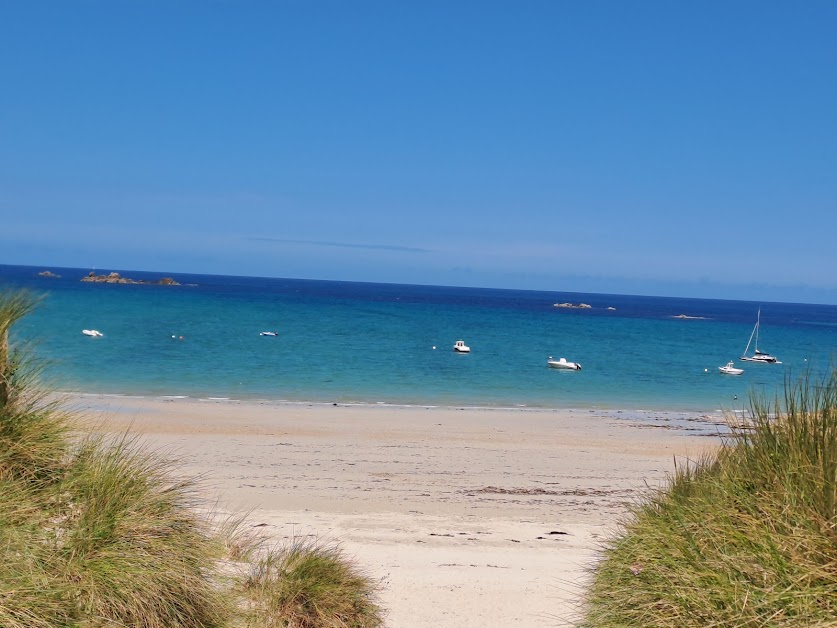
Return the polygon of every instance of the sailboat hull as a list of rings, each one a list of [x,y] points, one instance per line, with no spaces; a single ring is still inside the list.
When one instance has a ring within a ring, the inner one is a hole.
[[[754,356],[743,356],[738,359],[743,360],[741,361],[757,362],[775,364],[782,364],[775,357],[768,355],[756,355]]]

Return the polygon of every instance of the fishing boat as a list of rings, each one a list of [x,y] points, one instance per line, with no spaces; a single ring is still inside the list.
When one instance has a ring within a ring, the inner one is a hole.
[[[782,364],[776,357],[764,352],[760,351],[758,347],[760,324],[760,308],[758,309],[757,321],[754,327],[744,352],[740,359],[744,361],[757,362],[775,364]],[[753,356],[748,354],[751,344],[753,344],[754,350]]]
[[[573,362],[567,361],[563,356],[558,360],[554,360],[552,356],[549,356],[548,363],[549,367],[558,369],[573,370],[581,370],[582,368],[580,363]]]
[[[103,334],[97,330],[93,329],[83,329],[82,332],[84,335],[92,337],[103,337]]]
[[[720,372],[723,374],[734,375],[739,375],[743,374],[744,370],[740,368],[735,367],[733,361],[729,361],[725,366],[718,367]]]
[[[464,344],[463,340],[457,340],[453,346],[453,350],[458,353],[469,353],[471,348]]]
[[[278,336],[278,332],[272,331],[262,331],[261,333],[260,331],[260,336],[267,336],[274,337]]]

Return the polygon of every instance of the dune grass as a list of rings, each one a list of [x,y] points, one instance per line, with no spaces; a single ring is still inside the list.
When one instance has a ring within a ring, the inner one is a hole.
[[[786,381],[783,397],[771,400],[753,396],[743,422],[729,424],[732,431],[716,454],[678,467],[668,486],[635,508],[620,534],[605,549],[586,600],[586,616],[580,625],[586,628],[625,627],[757,627],[837,627],[837,372],[820,381]]]
[[[383,625],[381,612],[369,595],[372,585],[372,581],[344,556],[339,546],[299,537],[261,557],[252,567],[242,586],[243,595],[247,598],[252,612],[250,623],[252,627],[275,628],[289,626],[296,628],[358,628]]]
[[[37,386],[37,372],[22,349],[9,345],[9,329],[37,304],[27,293],[0,294],[0,560],[0,626],[7,628],[76,627],[209,628],[351,626],[360,628],[381,626],[380,611],[374,600],[375,584],[339,553],[316,545],[297,545],[292,552],[265,549],[266,540],[251,534],[243,517],[232,517],[220,522],[205,514],[199,485],[194,479],[184,479],[173,462],[149,450],[130,435],[85,434],[75,420]],[[287,598],[290,589],[295,600],[310,599],[311,604],[273,603]]]

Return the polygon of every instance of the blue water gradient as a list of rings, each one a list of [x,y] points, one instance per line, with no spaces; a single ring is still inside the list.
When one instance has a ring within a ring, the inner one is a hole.
[[[36,340],[36,355],[50,362],[45,374],[62,390],[95,393],[303,401],[482,406],[640,408],[709,411],[740,405],[751,391],[773,394],[787,377],[799,377],[810,367],[815,377],[827,372],[837,343],[837,306],[655,297],[175,274],[181,286],[92,284],[79,281],[90,269],[48,268],[61,278],[39,277],[43,267],[0,266],[0,288],[25,287],[45,296],[41,307],[15,329],[15,340]],[[761,306],[761,348],[779,357],[782,366],[739,362]],[[582,363],[582,372],[559,371],[546,367],[549,355]],[[731,359],[746,370],[742,377],[723,376],[716,369]],[[124,276],[155,281],[165,274],[118,270]],[[462,338],[473,349],[467,356],[453,353],[452,344]],[[554,308],[554,303],[588,303],[591,309]],[[80,334],[84,328],[97,328],[105,337],[91,338]],[[265,329],[280,332],[276,338],[258,335]],[[681,314],[703,318],[678,319]]]

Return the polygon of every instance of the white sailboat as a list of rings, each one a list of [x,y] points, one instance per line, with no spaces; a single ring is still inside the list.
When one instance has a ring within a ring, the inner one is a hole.
[[[758,347],[760,320],[760,307],[758,311],[757,321],[751,334],[744,352],[740,359],[744,361],[767,363],[776,364],[781,364],[781,362],[777,360],[777,358],[767,353],[760,351]],[[755,338],[754,355],[748,355],[749,349]]]

